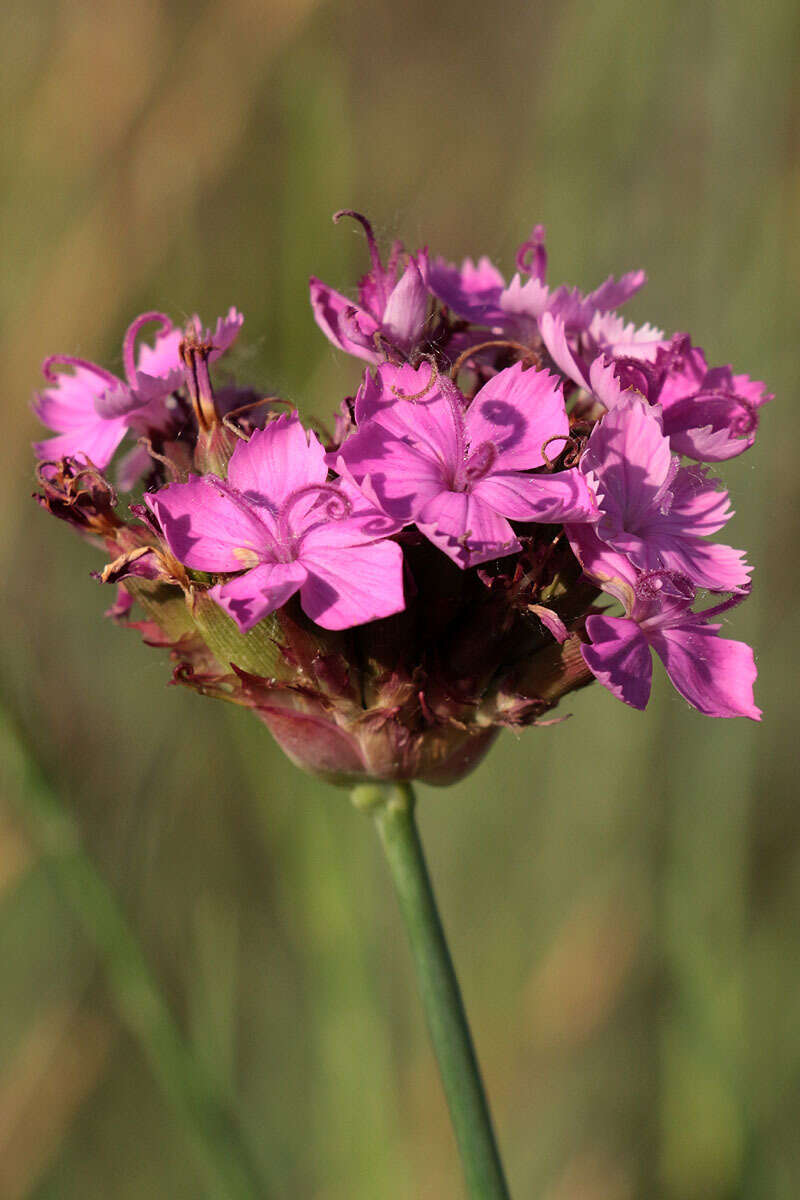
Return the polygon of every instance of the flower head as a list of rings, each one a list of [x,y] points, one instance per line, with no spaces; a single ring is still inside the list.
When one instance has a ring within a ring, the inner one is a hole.
[[[110,559],[96,577],[120,589],[108,614],[172,655],[175,682],[254,710],[295,763],[341,783],[368,778],[453,782],[480,761],[501,728],[543,724],[564,695],[597,679],[624,702],[643,709],[649,697],[654,649],[679,693],[704,714],[759,718],[752,693],[755,668],[750,648],[719,636],[718,616],[748,595],[750,571],[741,552],[712,540],[732,517],[728,493],[701,463],[720,461],[751,446],[765,388],[729,368],[712,368],[688,338],[626,323],[614,310],[645,282],[635,271],[587,293],[547,283],[547,255],[540,225],[517,253],[517,273],[509,284],[487,258],[456,267],[395,245],[384,264],[367,220],[348,211],[363,225],[372,261],[353,301],[312,279],[313,315],[330,341],[368,364],[356,393],[339,404],[334,433],[311,433],[295,411],[277,413],[282,401],[250,386],[216,382],[217,362],[237,337],[243,320],[235,308],[207,329],[195,318],[181,328],[157,312],[136,318],[124,339],[122,377],[80,359],[48,359],[37,411],[56,436],[39,444],[39,502],[105,551]],[[136,439],[117,466],[116,490],[104,473],[125,437]],[[730,597],[704,609],[698,595],[705,589]],[[144,500],[119,501],[144,475]],[[619,617],[598,607],[611,597],[623,606]],[[139,341],[148,324],[157,326],[154,340]]]

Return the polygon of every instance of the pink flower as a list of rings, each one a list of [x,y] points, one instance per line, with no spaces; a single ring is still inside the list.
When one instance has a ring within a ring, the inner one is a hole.
[[[567,438],[569,426],[558,381],[546,372],[523,369],[520,363],[499,372],[479,391],[465,412],[465,400],[450,379],[437,378],[430,367],[419,367],[414,375],[428,371],[428,385],[409,395],[395,386],[393,396],[343,444],[339,455],[356,480],[368,482],[385,511],[403,523],[415,522],[421,531],[462,568],[514,553],[521,546],[508,520],[542,523],[592,520],[596,510],[589,490],[578,470],[535,475],[528,472],[545,465],[544,445],[556,438],[555,458]],[[386,366],[378,379],[385,387],[394,371],[398,380],[413,369]]]
[[[604,313],[621,305],[644,285],[647,277],[643,271],[629,272],[618,280],[611,276],[598,288],[586,295],[575,289],[563,285],[553,290],[546,285],[547,256],[544,243],[545,232],[543,225],[537,225],[528,240],[519,247],[516,259],[518,271],[507,286],[502,275],[486,256],[476,264],[467,257],[459,268],[438,257],[430,264],[427,279],[431,291],[458,316],[475,324],[487,326],[497,334],[525,339],[538,331],[539,323],[546,312],[558,318],[570,332],[586,330],[597,313]]]
[[[47,359],[42,369],[49,386],[35,397],[34,409],[40,421],[59,435],[34,445],[39,458],[56,459],[79,456],[101,468],[107,465],[130,425],[132,414],[160,401],[183,382],[178,350],[182,335],[163,314],[152,312],[140,315],[127,330],[123,344],[125,381],[91,362],[68,356],[54,356]],[[157,321],[160,327],[153,346],[142,345],[135,354],[136,339],[143,325]],[[59,373],[63,367],[72,369],[70,374]]]
[[[701,612],[691,611],[695,593],[688,581],[667,571],[639,574],[625,572],[627,579],[617,578],[627,592],[626,617],[589,616],[585,628],[591,644],[581,647],[584,660],[597,679],[615,696],[631,706],[643,711],[649,699],[652,675],[651,649],[658,653],[676,690],[695,708],[709,716],[730,718],[742,715],[760,721],[762,713],[753,700],[753,685],[757,674],[752,648],[741,642],[718,638],[721,625],[710,620],[743,599],[743,594]]]
[[[89,361],[69,356],[53,356],[44,361],[43,374],[50,385],[35,397],[34,409],[41,422],[59,435],[34,445],[38,457],[55,460],[65,457],[80,457],[103,469],[110,461],[129,428],[147,434],[165,429],[173,418],[170,396],[184,383],[184,370],[179,351],[187,332],[174,326],[166,315],[150,311],[136,318],[125,333],[122,352],[124,380]],[[243,317],[232,307],[225,319],[218,320],[215,331],[202,330],[198,317],[193,317],[187,329],[213,343],[210,360],[217,358],[231,345],[242,323]],[[145,461],[140,450],[135,449],[123,472],[126,485],[133,485]],[[159,326],[153,346],[143,343],[137,349],[136,342],[143,327],[156,321]],[[71,369],[71,373],[61,373],[63,368]]]
[[[654,381],[649,391],[649,399],[662,407],[664,431],[676,452],[696,460],[710,462],[726,460],[748,450],[754,442],[758,425],[758,409],[771,398],[762,383],[742,374],[734,375],[731,366],[709,368],[702,350],[693,346],[687,335],[676,335],[668,346],[659,351],[654,364]]]
[[[295,414],[281,417],[238,444],[230,460],[227,483],[212,475],[191,478],[187,483],[175,483],[146,498],[161,525],[170,549],[183,564],[200,571],[229,574],[244,572],[210,589],[210,594],[245,632],[288,600],[298,589],[305,614],[325,629],[343,629],[400,612],[404,606],[402,552],[397,544],[383,539],[398,527],[347,483],[328,484],[324,450],[314,434],[306,432]]]
[[[424,250],[408,256],[405,268],[398,279],[397,274],[403,247],[398,241],[393,245],[387,264],[383,265],[371,225],[365,217],[351,210],[343,210],[334,215],[335,222],[345,216],[351,216],[361,223],[365,232],[372,263],[371,269],[359,282],[359,303],[356,304],[315,277],[310,279],[310,295],[313,314],[318,326],[335,346],[368,362],[377,363],[385,358],[384,347],[407,354],[422,340],[428,313],[428,291],[425,280],[427,261]]]
[[[731,515],[728,494],[699,467],[681,468],[660,425],[658,415],[639,395],[628,391],[619,398],[614,408],[594,427],[579,467],[597,492],[600,517],[591,534],[578,530],[582,547],[588,535],[628,558],[639,571],[668,570],[690,578],[694,586],[719,591],[740,591],[748,585],[749,573],[743,552],[705,541],[706,536],[719,531]]]

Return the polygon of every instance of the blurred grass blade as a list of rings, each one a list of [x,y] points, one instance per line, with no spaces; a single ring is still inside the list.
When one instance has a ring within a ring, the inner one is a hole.
[[[0,708],[0,754],[10,775],[18,779],[17,797],[32,840],[42,855],[42,863],[102,960],[109,988],[119,1019],[137,1040],[166,1099],[181,1121],[208,1194],[214,1200],[253,1200],[267,1195],[261,1172],[237,1122],[233,1104],[195,1059],[173,1018],[122,909],[83,848],[77,823],[61,804],[26,742],[23,732],[7,710]]]

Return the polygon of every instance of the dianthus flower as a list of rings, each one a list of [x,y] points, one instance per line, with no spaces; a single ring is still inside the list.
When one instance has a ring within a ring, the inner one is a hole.
[[[478,764],[502,728],[545,724],[563,696],[596,680],[627,705],[644,710],[650,696],[653,650],[679,694],[703,715],[761,719],[752,694],[756,667],[750,646],[721,636],[720,617],[749,595],[751,573],[743,552],[711,540],[732,517],[727,490],[706,468],[751,448],[767,395],[764,385],[726,367],[711,367],[687,336],[627,322],[614,311],[643,286],[643,271],[612,278],[590,293],[548,284],[544,230],[538,225],[517,254],[517,272],[509,283],[486,257],[457,266],[395,243],[384,265],[369,221],[348,211],[364,227],[372,264],[353,301],[314,278],[310,280],[314,319],[334,346],[362,361],[359,386],[338,405],[333,432],[313,433],[277,398],[252,387],[211,380],[243,321],[235,309],[209,329],[195,317],[183,328],[158,312],[139,316],[124,335],[123,378],[80,358],[48,358],[35,412],[56,436],[37,444],[39,503],[107,553],[98,579],[119,589],[108,614],[172,656],[174,682],[252,709],[298,766],[352,789],[353,802],[375,817],[401,899],[472,1198],[507,1200],[508,1195],[470,1038],[414,824],[411,780],[451,784]],[[155,322],[155,341],[136,346],[141,330]],[[127,436],[135,440],[119,463],[113,457]]]
[[[680,692],[700,711],[756,717],[747,670],[726,700],[710,703],[674,669],[681,631],[702,646],[739,646],[717,639],[706,612],[690,607],[703,588],[741,600],[751,586],[744,554],[711,540],[732,515],[726,490],[697,461],[716,461],[751,446],[765,387],[728,368],[711,368],[687,337],[625,323],[613,310],[644,284],[643,271],[631,272],[588,293],[548,284],[544,232],[538,225],[517,255],[517,273],[508,285],[487,258],[455,268],[423,251],[407,256],[397,242],[384,264],[367,219],[348,212],[363,224],[372,261],[355,302],[312,280],[313,315],[334,344],[368,363],[354,398],[342,402],[334,434],[306,431],[296,413],[279,414],[277,398],[237,384],[214,385],[211,372],[238,335],[243,320],[235,308],[208,329],[195,317],[183,328],[156,312],[135,319],[124,337],[122,377],[78,358],[49,358],[35,411],[58,435],[37,445],[42,504],[106,549],[111,558],[99,578],[121,586],[112,615],[172,651],[176,681],[253,708],[298,763],[332,778],[452,780],[474,765],[501,727],[539,723],[565,694],[599,676],[623,700],[638,705],[650,690],[643,646],[661,653]],[[124,511],[105,473],[126,435],[136,439],[116,475],[124,492],[145,476],[145,491]],[[610,632],[629,649],[641,686],[620,685],[608,660]],[[607,583],[608,562],[625,582],[623,617],[600,614],[601,599],[624,594]],[[683,581],[679,598],[649,598],[655,579]],[[714,649],[705,660],[715,669],[731,651]],[[150,324],[156,328],[151,344],[138,340]]]

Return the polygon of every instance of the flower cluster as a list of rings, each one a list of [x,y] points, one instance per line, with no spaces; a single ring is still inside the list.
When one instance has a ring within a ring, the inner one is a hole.
[[[710,540],[732,516],[727,492],[706,466],[741,453],[754,442],[765,386],[724,367],[711,367],[687,336],[627,323],[615,311],[646,282],[642,271],[611,278],[590,293],[547,284],[547,255],[540,225],[520,248],[510,283],[487,258],[456,265],[395,243],[385,265],[368,221],[348,211],[363,226],[372,263],[354,301],[312,277],[310,305],[319,328],[336,347],[366,362],[358,390],[339,405],[334,432],[313,433],[275,397],[212,380],[209,368],[233,345],[243,320],[234,308],[209,329],[196,317],[180,328],[159,312],[139,316],[124,336],[121,377],[79,358],[48,358],[35,412],[56,436],[38,443],[40,502],[104,548],[111,558],[98,578],[120,585],[111,615],[172,652],[176,681],[253,708],[298,764],[344,782],[366,777],[452,781],[477,762],[501,727],[539,723],[564,694],[595,679],[640,710],[648,703],[654,649],[677,689],[693,707],[712,716],[761,716],[753,701],[754,659],[747,645],[720,637],[715,617],[748,595],[750,570],[742,552]],[[135,443],[114,464],[116,485],[132,495],[124,514],[106,472],[126,437]],[[603,598],[620,602],[623,615],[608,615]],[[156,324],[154,342],[138,342],[144,327]],[[698,608],[700,592],[726,597]]]

